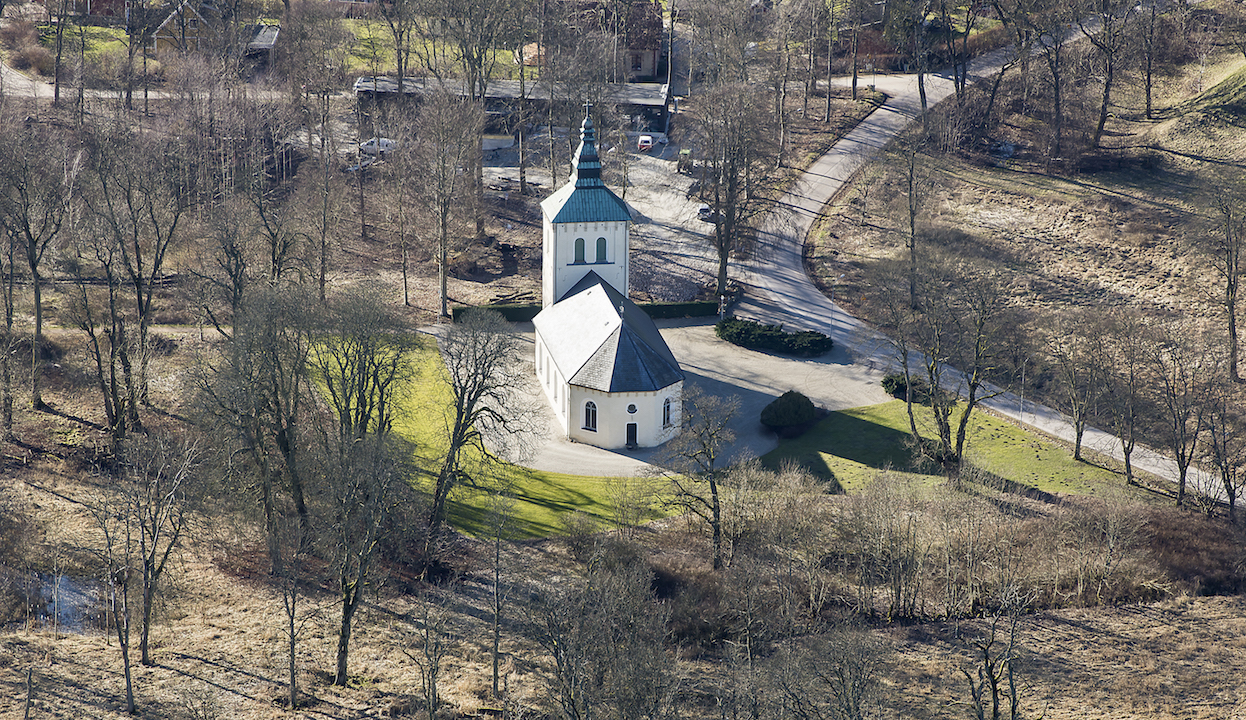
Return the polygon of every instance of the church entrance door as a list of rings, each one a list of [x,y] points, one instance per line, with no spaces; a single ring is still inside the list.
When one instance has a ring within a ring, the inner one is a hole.
[[[638,428],[637,423],[629,423],[626,425],[627,443],[628,447],[634,447],[638,445]]]

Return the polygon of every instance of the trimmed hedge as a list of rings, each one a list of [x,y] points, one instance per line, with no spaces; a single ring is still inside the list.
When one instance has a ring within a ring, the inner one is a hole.
[[[812,422],[817,417],[817,411],[812,401],[801,393],[793,390],[789,390],[766,406],[760,414],[761,423],[772,430],[802,425]]]
[[[690,302],[640,303],[639,306],[653,319],[667,319],[710,316],[717,314],[717,303],[712,301]],[[542,309],[541,304],[499,304],[495,305],[478,306],[498,311],[507,320],[513,322],[530,322]],[[462,314],[473,308],[470,306],[452,308],[451,313],[453,322],[458,322]]]
[[[451,309],[452,322],[458,322],[464,313],[477,307],[498,311],[509,322],[530,322],[542,309],[541,304],[495,304],[495,305],[455,307]]]
[[[643,303],[639,306],[645,310],[652,319],[669,319],[712,316],[718,313],[718,303],[714,301],[697,301],[695,302],[679,302]]]
[[[814,331],[784,332],[782,325],[765,325],[753,321],[729,317],[716,324],[715,330],[718,337],[734,344],[751,349],[763,350],[808,357],[821,355],[830,351],[834,345],[831,338],[819,332]]]

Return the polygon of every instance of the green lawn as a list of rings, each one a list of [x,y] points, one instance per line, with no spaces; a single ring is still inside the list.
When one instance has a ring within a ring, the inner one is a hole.
[[[480,478],[479,487],[463,486],[452,493],[448,514],[451,524],[467,534],[479,536],[487,531],[492,487],[507,486],[514,500],[516,520],[514,536],[523,538],[544,537],[561,533],[563,516],[578,511],[597,519],[607,526],[614,525],[615,498],[633,491],[658,491],[661,481],[645,479],[588,477],[536,471],[510,464],[494,466],[494,475]],[[406,411],[397,423],[397,430],[414,442],[424,482],[429,482],[444,451],[447,435],[442,410],[451,404],[451,394],[440,358],[431,339],[424,339],[417,356],[418,379],[407,387],[403,405]],[[646,519],[654,519],[662,514],[656,505]]]
[[[912,472],[911,456],[905,444],[909,426],[904,402],[897,400],[882,404],[835,412],[801,437],[784,442],[761,459],[769,466],[776,467],[785,460],[792,459],[818,472],[832,471],[846,490],[860,489],[881,470],[888,469],[908,474],[928,484],[942,482],[942,476]],[[1053,493],[1095,494],[1124,484],[1120,474],[1089,463],[1073,461],[1071,452],[1061,445],[1009,423],[976,412],[970,422],[966,454],[971,463],[1007,480]],[[928,418],[928,410],[918,407],[920,428]]]
[[[569,513],[582,512],[608,526],[614,525],[616,498],[641,491],[656,499],[662,491],[661,481],[648,479],[586,477],[544,472],[507,464],[494,465],[492,474],[478,478],[478,486],[463,485],[452,494],[449,519],[456,528],[475,537],[487,532],[492,488],[507,487],[515,502],[515,537],[544,537],[563,533],[563,520]],[[943,482],[941,475],[913,471],[907,446],[908,422],[903,401],[898,401],[835,412],[800,438],[784,441],[761,460],[774,468],[791,458],[819,472],[832,471],[847,491],[859,490],[885,468],[908,476],[930,486]],[[1075,462],[1064,446],[982,413],[974,413],[967,442],[967,457],[972,463],[1004,479],[1051,493],[1095,494],[1124,485],[1120,474],[1086,462]],[[442,410],[450,404],[450,391],[433,340],[425,339],[417,353],[418,379],[407,388],[397,430],[415,442],[423,482],[429,482],[444,451],[446,433]],[[659,502],[650,506],[648,520],[662,515]]]
[[[87,25],[68,24],[63,35],[64,51],[67,57],[77,57],[79,39],[85,40],[85,55],[90,61],[108,53],[125,53],[127,46],[126,36],[124,28]],[[39,25],[41,43],[51,50],[55,47],[54,27],[50,25]]]

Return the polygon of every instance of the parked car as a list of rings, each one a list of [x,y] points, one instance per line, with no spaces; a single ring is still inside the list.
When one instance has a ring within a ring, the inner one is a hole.
[[[697,215],[699,220],[711,223],[716,223],[718,216],[709,205],[701,205],[698,209]]]
[[[654,145],[654,140],[652,135],[640,135],[637,141],[637,152],[648,152]]]
[[[343,171],[349,173],[353,173],[362,171],[381,161],[377,160],[377,158],[370,156],[362,155],[356,163],[344,168]]]
[[[395,149],[397,145],[396,141],[386,138],[374,137],[359,144],[359,151],[367,155],[382,155]]]

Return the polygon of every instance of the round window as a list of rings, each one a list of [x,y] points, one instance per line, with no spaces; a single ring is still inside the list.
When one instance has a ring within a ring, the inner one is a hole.
[[[631,414],[635,414],[637,411],[637,406],[634,404],[629,404],[627,409],[630,415]]]

